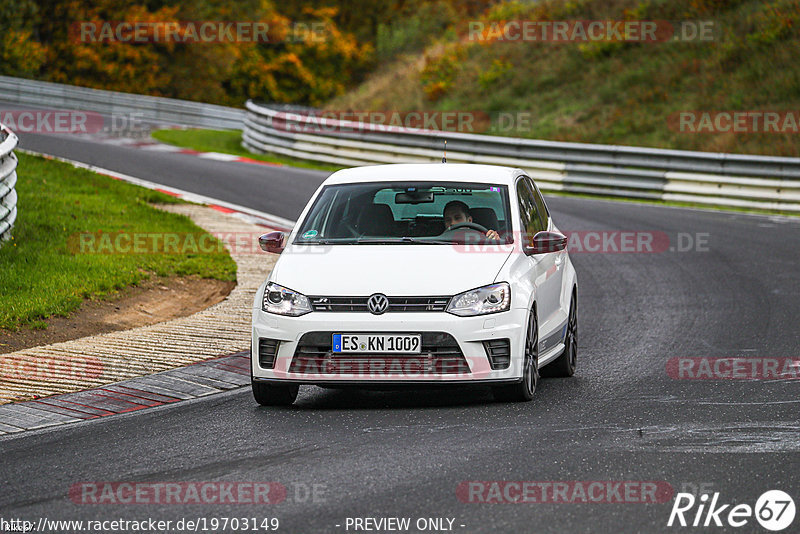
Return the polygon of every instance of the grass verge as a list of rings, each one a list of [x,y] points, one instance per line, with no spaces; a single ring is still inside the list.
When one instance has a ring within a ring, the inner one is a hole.
[[[241,146],[241,132],[228,130],[184,129],[165,129],[152,132],[152,137],[160,142],[204,152],[217,152],[246,157],[265,162],[304,168],[333,172],[344,167],[273,154],[257,154],[249,152]]]
[[[69,240],[82,233],[112,232],[206,234],[187,217],[162,211],[151,205],[155,203],[175,203],[180,201],[167,195],[123,182],[66,164],[19,153],[17,192],[19,211],[12,238],[0,248],[0,328],[15,329],[24,325],[40,328],[47,326],[43,319],[53,316],[65,316],[78,308],[86,298],[97,299],[128,286],[135,285],[154,274],[161,276],[192,275],[223,280],[236,280],[236,264],[226,250],[211,253],[183,254],[77,254],[70,251]]]

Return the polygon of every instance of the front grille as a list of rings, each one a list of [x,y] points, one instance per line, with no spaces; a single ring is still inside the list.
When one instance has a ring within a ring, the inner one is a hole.
[[[425,297],[394,297],[388,296],[389,303],[386,313],[397,312],[442,312],[446,309],[451,297],[447,296]],[[315,296],[310,298],[312,309],[318,312],[368,312],[367,301],[369,297],[344,297],[340,296],[330,297]]]
[[[498,340],[484,341],[483,344],[492,369],[505,369],[509,367],[510,363],[510,340],[506,339],[500,339]]]
[[[269,369],[274,368],[276,356],[278,351],[279,340],[261,338],[259,341],[258,350],[259,364],[261,368]]]
[[[462,374],[470,372],[469,366],[455,339],[449,334],[441,332],[422,332],[421,354],[333,354],[332,349],[332,332],[311,332],[303,335],[298,343],[289,372],[304,374],[396,375],[406,375],[410,378],[423,374],[443,375],[448,374]]]

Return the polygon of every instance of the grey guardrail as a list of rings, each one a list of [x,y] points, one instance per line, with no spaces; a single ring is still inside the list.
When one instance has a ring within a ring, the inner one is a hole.
[[[17,136],[0,123],[0,244],[10,238],[12,229],[17,215],[17,194],[15,188],[17,177],[16,172],[17,158],[13,151],[16,147],[18,142]]]
[[[381,163],[418,162],[436,162],[442,159],[443,141],[447,140],[447,161],[520,167],[529,172],[543,190],[621,197],[800,212],[800,158],[775,157],[656,149],[624,146],[571,143],[425,130],[338,120],[315,116],[312,112],[279,106],[261,105],[248,100],[241,145],[254,152],[270,152],[316,161],[350,166]]]
[[[144,121],[174,125],[180,125],[216,129],[241,129],[245,116],[245,110],[241,109],[182,100],[117,92],[4,76],[0,76],[0,101],[33,106],[60,109],[72,109],[95,112],[111,115],[136,114],[137,118]]]

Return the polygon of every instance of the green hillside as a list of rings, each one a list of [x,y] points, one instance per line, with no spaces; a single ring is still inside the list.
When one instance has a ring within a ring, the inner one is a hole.
[[[479,127],[490,133],[551,140],[634,145],[696,150],[800,156],[800,132],[783,122],[800,114],[800,4],[795,0],[554,0],[538,2],[500,2],[472,23],[480,22],[486,30],[470,39],[470,20],[461,20],[420,51],[393,56],[357,88],[327,103],[328,110],[455,110],[488,114],[492,121]],[[712,40],[683,42],[668,40],[651,43],[611,41],[579,42],[540,42],[499,39],[491,30],[493,21],[562,21],[566,20],[703,21],[713,26]],[[690,125],[681,129],[676,119],[678,112],[768,111],[781,113],[780,132],[760,133],[726,131],[726,122],[715,132],[692,133]],[[511,128],[499,128],[498,118],[501,113],[524,119]]]

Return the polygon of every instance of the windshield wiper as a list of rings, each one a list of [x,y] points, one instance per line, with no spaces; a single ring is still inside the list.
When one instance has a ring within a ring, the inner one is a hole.
[[[401,237],[379,237],[359,238],[327,239],[319,239],[304,241],[296,241],[295,244],[300,245],[342,245],[365,244],[415,244],[430,245],[453,244],[458,242],[453,240],[430,238],[418,238],[407,236]]]
[[[443,242],[441,241],[434,241],[425,239],[421,239],[407,236],[402,237],[392,238],[361,238],[356,241],[359,244],[438,244]]]

